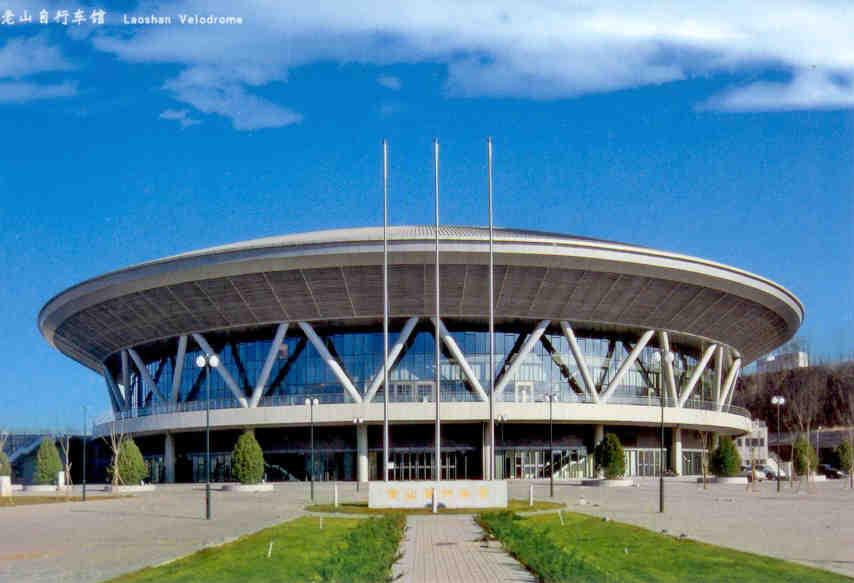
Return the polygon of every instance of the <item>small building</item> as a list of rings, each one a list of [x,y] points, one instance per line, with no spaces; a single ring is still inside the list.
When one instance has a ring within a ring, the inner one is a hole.
[[[746,435],[736,438],[735,443],[744,466],[750,466],[751,459],[756,466],[767,465],[769,460],[768,451],[768,429],[765,421],[759,420],[753,420],[751,431]]]
[[[771,354],[757,361],[757,373],[763,374],[772,373],[801,368],[805,368],[809,366],[809,358],[807,353],[803,351],[797,351],[788,353],[776,354]]]

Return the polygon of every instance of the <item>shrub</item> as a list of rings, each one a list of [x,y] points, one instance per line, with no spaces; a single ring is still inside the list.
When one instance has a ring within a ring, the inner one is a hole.
[[[126,438],[121,442],[115,462],[118,467],[118,483],[129,485],[137,485],[148,476],[149,471],[140,451],[132,438]],[[107,470],[111,478],[116,474],[115,469],[112,467]]]
[[[795,441],[793,445],[792,455],[795,473],[799,476],[806,476],[812,470],[817,468],[818,461],[815,451],[805,436],[801,435]]]
[[[37,484],[46,485],[54,483],[58,474],[63,468],[58,451],[52,438],[43,438],[37,451],[35,465],[34,480]]]
[[[614,479],[622,477],[625,472],[625,460],[623,448],[617,435],[611,433],[607,433],[604,438],[595,448],[594,453],[594,457],[597,470],[601,470],[607,479]]]
[[[741,461],[740,456],[731,438],[722,436],[720,437],[718,446],[712,453],[710,460],[710,466],[712,471],[716,476],[725,477],[730,477],[738,475],[741,465]]]
[[[343,547],[337,550],[321,569],[321,577],[323,581],[357,583],[370,583],[390,580],[390,570],[398,555],[399,545],[405,528],[406,520],[404,514],[396,513],[381,517],[363,520],[347,534]]]
[[[247,429],[238,439],[233,451],[232,460],[232,473],[235,479],[244,484],[254,484],[258,483],[262,480],[264,472],[264,462],[263,453],[254,435],[253,431]]]
[[[850,473],[854,467],[854,452],[849,441],[842,441],[836,449],[836,455],[840,469]],[[2,471],[0,471],[0,475],[2,475]]]
[[[0,476],[11,476],[11,465],[8,458],[4,452],[0,451]]]

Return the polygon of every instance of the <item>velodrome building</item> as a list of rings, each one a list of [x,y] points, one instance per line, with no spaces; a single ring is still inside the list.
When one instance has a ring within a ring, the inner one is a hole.
[[[435,367],[434,226],[401,226],[389,228],[390,386],[383,386],[383,229],[363,228],[306,233],[241,242],[144,263],[87,280],[53,297],[38,315],[41,332],[52,346],[103,376],[113,413],[96,425],[94,433],[104,435],[113,421],[134,437],[151,465],[153,481],[203,481],[205,410],[210,407],[214,480],[230,479],[230,454],[240,431],[252,427],[265,453],[268,480],[303,480],[309,475],[309,398],[319,400],[313,412],[316,441],[315,472],[322,479],[371,481],[382,477],[384,390],[389,396],[391,478],[433,480]],[[496,230],[494,244],[495,370],[489,370],[488,300],[489,246],[487,228],[440,227],[440,281],[442,478],[484,478],[492,455],[497,478],[581,478],[593,475],[592,449],[607,431],[616,433],[625,447],[630,476],[656,475],[660,455],[675,474],[699,473],[702,432],[740,436],[752,428],[749,413],[732,404],[741,368],[792,338],[805,316],[801,301],[777,283],[745,271],[703,259],[621,243],[532,231]],[[222,363],[211,372],[208,401],[204,372],[194,364],[199,354],[217,355]],[[488,439],[490,375],[494,375],[495,450]],[[659,423],[665,426],[664,449],[659,449]],[[550,409],[555,449],[549,451]]]

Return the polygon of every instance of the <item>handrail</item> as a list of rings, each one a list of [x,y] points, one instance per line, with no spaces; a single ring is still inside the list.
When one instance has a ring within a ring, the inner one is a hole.
[[[207,410],[208,405],[205,400],[173,403],[156,403],[149,406],[118,412],[110,412],[95,419],[95,425],[101,425],[115,421],[157,415],[199,411]],[[587,395],[578,394],[564,386],[555,392],[557,404],[579,404],[596,406],[611,405],[624,405],[661,407],[661,402],[658,396],[646,396],[615,394],[605,403],[596,403]],[[689,399],[682,408],[716,411],[738,415],[750,419],[751,415],[746,408],[734,405],[724,405],[719,409],[717,402],[694,399]],[[258,403],[258,407],[304,406],[306,395],[295,395],[264,396]],[[545,402],[544,392],[538,390],[532,395],[526,393],[514,394],[511,390],[502,395],[496,395],[498,401],[507,404],[528,404]],[[442,387],[442,399],[444,403],[480,402],[477,395],[463,388],[457,387]],[[390,394],[390,403],[429,403],[433,401],[433,394]],[[344,393],[321,393],[310,395],[319,400],[320,404],[336,404],[353,403]],[[210,410],[233,409],[242,408],[235,399],[215,399],[210,401]],[[680,408],[671,398],[666,397],[663,402],[666,409],[676,409]],[[382,389],[373,402],[378,403],[382,402]]]

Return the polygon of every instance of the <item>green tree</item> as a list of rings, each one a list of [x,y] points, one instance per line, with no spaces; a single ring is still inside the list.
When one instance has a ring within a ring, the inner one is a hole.
[[[816,453],[805,436],[801,435],[795,441],[793,445],[793,461],[795,473],[799,476],[806,476],[811,471],[816,469],[818,462]]]
[[[8,458],[4,452],[0,451],[0,476],[11,476],[11,465]]]
[[[852,449],[851,442],[843,440],[836,449],[836,455],[840,469],[849,473],[854,469],[854,449]],[[0,475],[2,475],[2,471],[0,471]]]
[[[129,485],[137,485],[148,476],[149,472],[148,468],[137,445],[132,438],[124,438],[119,446],[119,450],[115,462],[118,467],[118,473],[115,467],[111,467],[107,470],[111,478],[117,473],[118,477],[118,483]]]
[[[58,472],[62,471],[63,467],[55,444],[52,438],[47,437],[42,439],[36,454],[34,480],[37,484],[46,485],[55,483]]]
[[[622,477],[625,473],[625,461],[624,452],[618,436],[612,433],[607,433],[604,438],[596,447],[594,451],[594,457],[597,470],[601,470],[607,479],[614,479]]]
[[[739,473],[741,465],[741,459],[731,437],[720,436],[718,447],[713,451],[710,460],[710,466],[712,471],[716,476],[723,477],[730,477],[735,476]]]
[[[244,484],[256,484],[262,481],[264,470],[264,463],[263,452],[254,435],[253,431],[247,429],[238,439],[233,451],[232,460],[232,473],[235,479]]]

